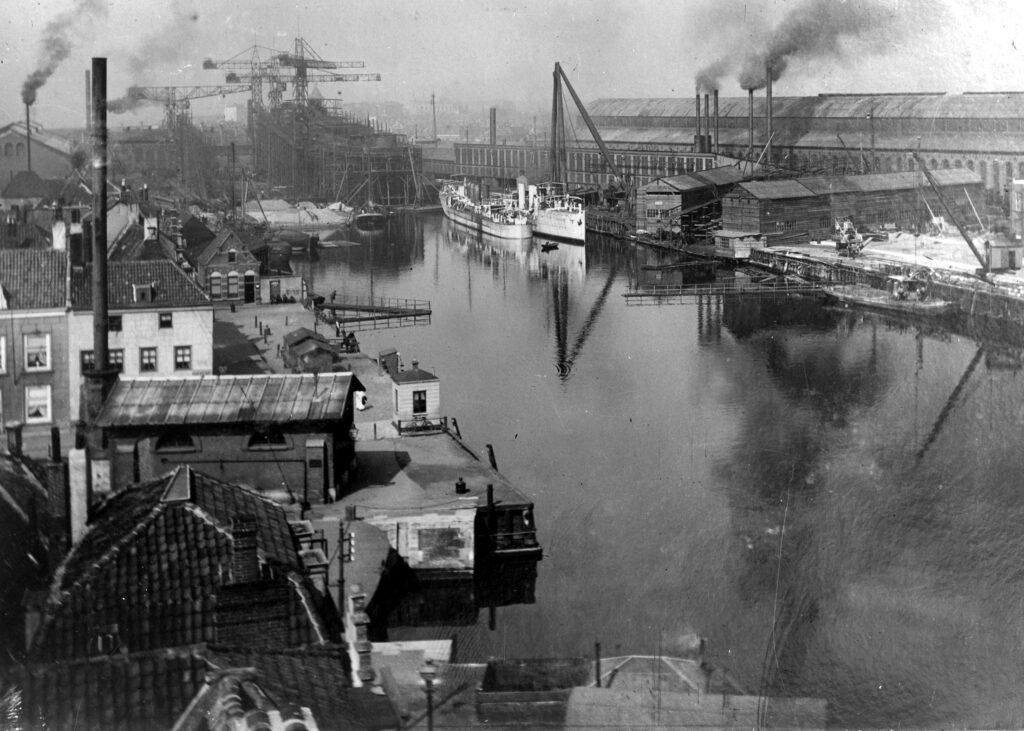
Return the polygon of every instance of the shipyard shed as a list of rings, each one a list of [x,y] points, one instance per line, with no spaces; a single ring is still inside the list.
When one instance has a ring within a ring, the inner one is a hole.
[[[830,216],[826,201],[795,180],[779,180],[775,181],[755,181],[740,183],[722,199],[722,225],[724,229],[758,234],[767,237],[769,245],[783,241],[787,243],[799,243],[809,241],[809,231],[819,228],[822,220]]]
[[[110,483],[115,490],[140,480],[149,480],[179,465],[189,464],[220,479],[247,486],[287,504],[321,504],[346,485],[355,460],[353,422],[354,391],[366,389],[352,373],[292,375],[208,376],[121,379],[114,387],[96,420],[110,446]]]
[[[769,245],[782,241],[791,243],[832,237],[836,221],[848,217],[858,226],[910,229],[930,223],[933,216],[946,216],[938,196],[920,173],[904,172],[846,176],[811,176],[786,180],[742,182],[723,198],[722,219],[724,229],[767,236]],[[965,169],[932,171],[944,198],[962,225],[976,224],[984,194],[983,182],[977,174]]]

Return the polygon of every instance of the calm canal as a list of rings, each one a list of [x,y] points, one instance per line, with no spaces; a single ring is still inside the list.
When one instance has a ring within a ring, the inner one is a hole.
[[[477,627],[459,630],[460,659],[590,655],[597,640],[606,654],[671,654],[691,632],[707,637],[712,662],[726,667],[750,691],[827,698],[832,726],[1020,727],[1024,722],[1024,608],[1023,376],[1020,361],[962,335],[821,307],[816,300],[707,302],[700,306],[630,306],[622,295],[658,255],[626,243],[597,238],[582,247],[482,240],[436,215],[408,220],[385,236],[325,250],[319,262],[294,261],[319,292],[428,299],[434,308],[431,325],[359,334],[365,352],[393,347],[442,379],[443,411],[457,418],[464,437],[482,456],[492,443],[500,470],[534,499],[545,559],[539,564],[535,604],[500,608],[494,632],[483,615]]]

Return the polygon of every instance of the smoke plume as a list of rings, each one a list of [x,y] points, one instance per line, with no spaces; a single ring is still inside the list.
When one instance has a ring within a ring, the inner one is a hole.
[[[107,101],[107,111],[112,114],[122,114],[132,111],[138,107],[149,102],[145,97],[143,92],[137,87],[130,87],[124,97]]]
[[[723,58],[705,67],[698,72],[695,79],[696,89],[698,93],[705,92],[710,92],[720,88],[720,80],[733,70],[733,64],[730,58]]]
[[[849,42],[864,42],[866,51],[881,40],[891,38],[896,31],[897,13],[894,6],[885,4],[879,0],[862,0],[856,3],[833,0],[809,0],[787,14],[773,32],[763,48],[747,56],[739,73],[739,83],[744,90],[759,89],[766,85],[766,66],[770,63],[773,82],[780,78],[793,58],[815,59],[842,58],[847,52]]]
[[[104,0],[79,0],[73,8],[60,14],[48,22],[44,28],[41,42],[42,46],[41,57],[36,69],[29,74],[22,86],[22,100],[25,105],[31,105],[36,101],[37,93],[59,66],[69,55],[73,47],[73,42],[76,30],[83,21],[103,14],[105,10]]]

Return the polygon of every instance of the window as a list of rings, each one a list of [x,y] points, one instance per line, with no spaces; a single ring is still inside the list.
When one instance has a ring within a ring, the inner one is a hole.
[[[92,370],[95,366],[95,352],[90,350],[87,351],[83,350],[80,354],[81,369],[82,373]]]
[[[113,332],[122,332],[122,315],[108,315],[108,331]]]
[[[218,272],[211,272],[209,276],[209,287],[211,299],[221,299],[222,295],[222,275]]]
[[[144,348],[140,348],[140,372],[152,372],[157,370],[157,349],[152,347],[146,347]]]
[[[124,349],[116,349],[108,351],[109,363],[110,367],[115,368],[120,372],[123,372],[124,368]]]
[[[6,340],[5,336],[0,336],[0,374],[5,374],[7,370],[6,367]]]
[[[284,434],[274,430],[264,432],[259,432],[250,436],[246,448],[250,450],[284,450],[290,448],[290,444]]]
[[[191,346],[177,346],[174,348],[175,368],[177,370],[190,370],[192,366],[191,363]]]
[[[426,390],[422,391],[414,391],[412,395],[413,407],[413,414],[425,414],[427,410],[427,403]]]
[[[228,273],[227,278],[227,299],[238,298],[238,286],[239,274],[233,271]]]
[[[48,384],[39,386],[26,386],[25,391],[25,420],[28,424],[49,422],[52,420],[51,411],[52,404],[51,399],[51,388]]]
[[[196,439],[186,432],[178,431],[171,431],[161,434],[157,439],[154,448],[156,452],[166,453],[171,452],[192,452],[200,450]]]
[[[173,313],[169,312],[160,312],[159,315],[159,328],[164,329],[173,327]]]
[[[24,335],[25,365],[25,371],[36,372],[47,371],[51,370],[50,349],[50,333],[36,333]]]
[[[229,249],[227,253],[227,259],[229,263],[236,263],[237,259],[237,251],[234,249]]]

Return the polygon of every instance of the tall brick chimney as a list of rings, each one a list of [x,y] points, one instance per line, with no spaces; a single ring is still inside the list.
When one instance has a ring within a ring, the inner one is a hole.
[[[248,515],[242,515],[232,519],[232,537],[231,584],[244,584],[257,582],[261,578],[259,561],[257,551],[257,523],[255,517]]]

